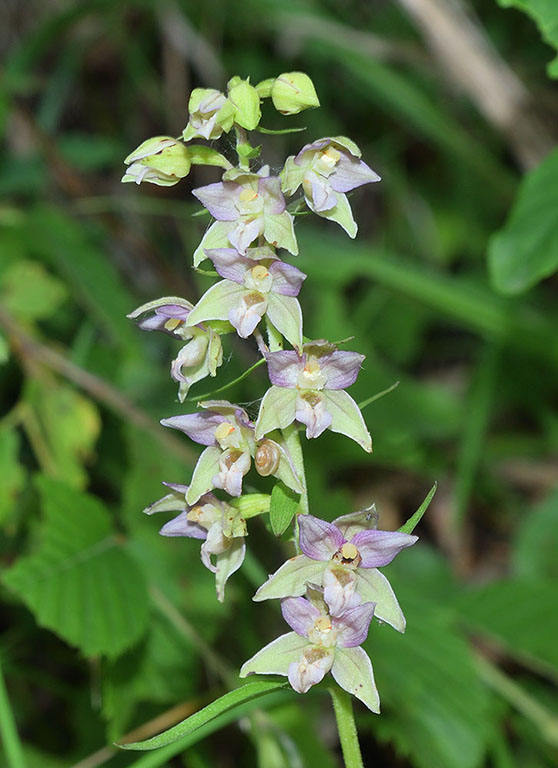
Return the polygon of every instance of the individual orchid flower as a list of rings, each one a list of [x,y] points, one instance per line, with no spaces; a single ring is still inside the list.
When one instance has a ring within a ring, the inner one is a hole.
[[[188,342],[180,350],[171,364],[171,376],[179,385],[178,395],[180,402],[184,401],[191,385],[209,376],[215,377],[217,369],[223,362],[223,354],[220,336],[210,327],[198,324],[193,325],[188,321],[193,305],[187,300],[177,297],[163,297],[140,306],[127,316],[131,319],[137,319],[144,315],[138,322],[138,328],[149,331],[162,331]]]
[[[295,267],[283,262],[268,248],[247,249],[246,256],[242,256],[235,249],[215,249],[206,251],[206,255],[212,260],[218,273],[225,279],[211,287],[197,303],[190,317],[190,322],[196,324],[210,320],[228,320],[236,329],[240,337],[245,338],[252,334],[262,317],[266,315],[277,330],[295,347],[302,348],[302,313],[297,297],[306,275]]]
[[[235,107],[222,92],[214,89],[197,88],[192,91],[188,105],[188,109],[190,116],[188,124],[183,132],[184,141],[189,141],[193,138],[199,137],[209,140],[217,139],[225,132],[230,131],[234,123]]]
[[[254,440],[254,426],[243,409],[226,401],[218,400],[200,402],[201,407],[207,409],[205,413],[195,413],[171,417],[160,422],[164,425],[181,430],[193,440],[206,447],[198,459],[186,497],[188,504],[195,504],[199,498],[213,488],[224,489],[229,495],[237,497],[241,495],[243,478],[250,469],[252,457],[257,455],[259,445]],[[302,492],[302,487],[289,455],[283,446],[277,441],[270,440],[274,450],[275,462],[272,472],[266,473],[275,475],[296,492]]]
[[[308,583],[322,587],[332,615],[337,616],[363,602],[372,602],[376,603],[375,616],[401,632],[405,631],[405,620],[394,593],[388,581],[378,569],[390,563],[401,550],[414,544],[419,537],[410,534],[377,530],[373,527],[377,519],[373,510],[365,510],[337,518],[332,524],[309,515],[298,515],[300,554],[284,563],[258,590],[253,599],[259,601],[274,598],[304,595]]]
[[[296,156],[291,156],[287,159],[281,175],[283,191],[291,196],[302,185],[306,203],[311,210],[321,216],[339,223],[352,238],[356,237],[357,229],[348,200],[345,193],[366,183],[380,181],[380,176],[361,160],[361,152],[355,143],[345,137],[323,138],[304,146]]]
[[[215,183],[193,190],[193,194],[209,211],[216,220],[207,231],[194,254],[194,267],[206,258],[205,250],[234,247],[241,255],[245,255],[248,248],[257,238],[262,237],[272,246],[285,248],[295,256],[299,251],[294,233],[293,218],[288,212],[282,192],[280,178],[269,175],[269,166],[263,166],[257,174],[239,169],[232,169],[224,173],[222,182]]]
[[[253,674],[275,674],[287,676],[290,684],[298,693],[305,693],[330,671],[338,685],[361,700],[373,713],[380,713],[380,704],[370,659],[364,650],[360,647],[366,638],[374,610],[374,603],[370,602],[361,604],[348,610],[340,617],[331,616],[327,609],[327,601],[309,600],[303,597],[293,597],[282,600],[281,606],[283,617],[293,631],[285,634],[268,644],[243,665],[240,671],[240,678]]]
[[[144,512],[149,515],[159,512],[179,511],[178,515],[163,526],[159,532],[162,536],[177,537],[187,537],[203,540],[201,548],[201,559],[206,568],[215,574],[218,601],[223,602],[226,582],[231,575],[240,568],[245,556],[246,547],[244,538],[247,534],[246,521],[234,507],[218,499],[211,493],[206,493],[199,498],[195,505],[189,505],[186,500],[188,486],[178,484],[164,483],[171,492],[146,508]],[[211,562],[214,556],[215,563]]]
[[[143,180],[160,186],[170,186],[177,183],[190,172],[191,162],[189,149],[181,142],[166,136],[157,136],[147,140],[125,158],[124,162],[128,167],[121,181],[125,183],[134,182],[139,185]]]
[[[368,453],[372,450],[371,439],[358,405],[344,390],[355,381],[362,363],[365,357],[355,352],[339,351],[336,346],[323,340],[317,340],[304,345],[302,354],[292,350],[267,353],[268,371],[272,386],[266,393],[262,401],[256,426],[256,440],[260,438],[272,429],[283,429],[296,420],[305,425],[307,438],[317,438],[328,428],[335,432],[343,434],[354,440]]]

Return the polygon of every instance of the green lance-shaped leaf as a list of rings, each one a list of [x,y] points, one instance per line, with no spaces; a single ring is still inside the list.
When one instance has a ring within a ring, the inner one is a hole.
[[[148,612],[147,590],[141,571],[117,539],[108,510],[95,498],[52,479],[41,476],[38,485],[43,504],[44,518],[38,548],[33,554],[22,558],[2,576],[2,583],[19,596],[35,616],[38,624],[51,630],[88,656],[103,655],[114,658],[139,641],[146,629]]]
[[[273,532],[276,536],[281,536],[290,524],[294,516],[299,505],[300,496],[280,481],[274,487],[271,494],[270,513],[270,521]]]
[[[120,745],[123,749],[134,750],[150,750],[168,745],[188,735],[226,712],[233,710],[246,702],[266,695],[288,685],[285,681],[255,680],[227,693],[191,716],[159,735],[143,741]]]
[[[526,176],[520,187],[518,195],[508,219],[504,226],[492,239],[489,246],[489,267],[494,286],[498,291],[508,294],[516,294],[524,291],[555,272],[558,268],[558,150],[555,150],[535,169]]]
[[[401,532],[411,534],[418,524],[427,510],[434,495],[437,489],[437,482],[435,482],[433,486],[416,512],[407,520],[405,524],[398,529]]]

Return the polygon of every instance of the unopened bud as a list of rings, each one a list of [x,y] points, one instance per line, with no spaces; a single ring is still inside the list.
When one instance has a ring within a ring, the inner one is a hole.
[[[301,72],[282,73],[275,80],[271,89],[271,98],[276,109],[283,114],[289,115],[298,113],[305,109],[313,107],[318,107],[320,103],[313,84],[309,76]]]
[[[228,95],[229,100],[233,105],[235,109],[235,122],[239,125],[247,130],[254,130],[257,126],[261,118],[260,103],[260,99],[257,89],[244,80],[236,77],[230,81]]]

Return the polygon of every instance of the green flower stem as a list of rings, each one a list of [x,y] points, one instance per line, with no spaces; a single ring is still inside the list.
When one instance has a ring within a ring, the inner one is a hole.
[[[332,698],[339,736],[345,767],[346,768],[364,768],[353,711],[351,696],[339,686],[335,685],[328,688]]]
[[[13,713],[6,689],[0,661],[0,733],[8,768],[25,768],[26,764]]]
[[[294,423],[282,430],[286,445],[292,460],[294,467],[303,487],[303,492],[300,499],[301,513],[306,514],[309,512],[309,508],[307,487],[303,454],[298,424]],[[298,542],[298,534],[296,539]]]
[[[243,170],[250,171],[250,166],[249,159],[243,155],[239,148],[244,145],[250,146],[249,143],[246,130],[240,126],[235,125],[236,141],[237,154],[239,163],[239,167]]]

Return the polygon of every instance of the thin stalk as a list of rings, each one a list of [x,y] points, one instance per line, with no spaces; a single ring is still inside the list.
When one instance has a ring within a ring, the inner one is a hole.
[[[250,146],[248,139],[246,130],[240,126],[235,125],[236,141],[236,149],[239,163],[239,167],[243,170],[250,171],[250,166],[249,159],[243,155],[242,151],[240,151],[240,147],[245,146]]]
[[[344,762],[346,768],[364,768],[353,711],[351,698],[349,694],[338,686],[330,686],[329,690],[333,704]]]
[[[5,684],[0,661],[0,734],[8,768],[25,768],[26,764],[21,742],[17,730],[15,720]]]

